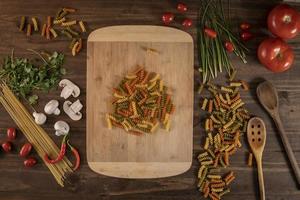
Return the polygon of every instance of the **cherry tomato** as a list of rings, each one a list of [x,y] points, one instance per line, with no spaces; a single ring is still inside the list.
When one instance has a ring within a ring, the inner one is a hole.
[[[192,20],[187,18],[188,19],[185,19],[182,23],[183,26],[187,28],[191,27],[193,23]]]
[[[25,143],[22,147],[19,153],[20,157],[25,157],[29,155],[31,151],[32,147],[33,146],[29,143]]]
[[[225,43],[225,47],[228,52],[233,52],[234,50],[234,46],[230,41],[226,41]]]
[[[214,30],[209,28],[205,28],[204,31],[207,36],[212,38],[216,38],[217,36],[216,30],[215,32]]]
[[[26,167],[30,167],[34,166],[37,162],[38,161],[34,158],[29,158],[24,161],[24,166]]]
[[[7,131],[7,136],[8,140],[12,141],[13,140],[16,138],[16,129],[14,128],[8,128]]]
[[[283,39],[290,39],[295,37],[300,31],[300,19],[299,15],[300,15],[296,10],[285,4],[281,4],[276,6],[276,7],[272,9],[268,16],[268,27],[271,32],[275,35]]]
[[[289,69],[293,63],[294,59],[294,55],[293,51],[288,45],[288,44],[281,39],[279,38],[267,38],[260,44],[258,49],[257,54],[259,60],[265,67],[274,72],[281,72],[285,71]]]
[[[300,14],[298,14],[298,22],[300,21]],[[298,25],[298,30],[300,30],[300,23],[299,23],[298,24],[297,27]]]
[[[240,36],[243,41],[248,41],[252,39],[253,38],[253,34],[249,32],[245,31],[241,33]]]
[[[1,145],[3,150],[7,153],[11,151],[12,150],[12,146],[11,142],[7,141],[8,142],[5,142]]]
[[[177,6],[177,10],[180,12],[186,12],[187,10],[188,9],[186,4],[182,3],[178,3]]]
[[[174,14],[169,12],[168,12],[164,14],[163,13],[162,19],[163,23],[167,25],[171,23],[174,19]]]
[[[240,29],[244,31],[246,31],[250,29],[251,25],[248,23],[244,22],[240,24]]]

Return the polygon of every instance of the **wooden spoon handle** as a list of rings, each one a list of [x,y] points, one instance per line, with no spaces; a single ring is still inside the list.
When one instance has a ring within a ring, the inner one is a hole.
[[[279,130],[279,131],[283,145],[288,156],[288,158],[289,160],[295,175],[299,186],[300,186],[300,171],[299,167],[297,163],[297,161],[293,152],[289,141],[286,135],[280,118],[278,114],[273,117],[276,125]]]
[[[265,195],[264,180],[263,176],[262,163],[261,156],[258,160],[257,158],[257,162],[258,176],[259,184],[260,198],[261,200],[265,200]]]

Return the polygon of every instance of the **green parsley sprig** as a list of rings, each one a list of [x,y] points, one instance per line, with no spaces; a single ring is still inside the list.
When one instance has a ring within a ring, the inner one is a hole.
[[[33,50],[29,50],[36,53],[39,57],[35,59],[30,60],[26,58],[17,58],[12,55],[5,58],[0,71],[0,75],[1,81],[6,82],[14,93],[18,96],[26,98],[31,105],[37,103],[38,97],[33,91],[42,91],[47,92],[52,89],[56,88],[62,76],[66,74],[66,70],[63,66],[64,60],[64,54],[56,52],[53,52],[52,55],[45,57]]]

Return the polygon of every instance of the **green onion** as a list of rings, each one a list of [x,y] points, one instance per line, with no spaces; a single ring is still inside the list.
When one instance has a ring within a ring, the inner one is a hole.
[[[246,58],[245,51],[249,51],[233,32],[230,25],[229,21],[229,17],[225,17],[223,8],[221,0],[202,0],[200,9],[198,15],[197,35],[198,39],[198,48],[199,52],[198,54],[199,62],[200,66],[199,71],[202,76],[202,82],[205,83],[208,81],[217,77],[219,73],[224,71],[224,68],[230,77],[235,70],[230,60],[224,45],[225,42],[228,41],[232,43],[234,47],[234,54],[240,58],[243,63],[247,63]],[[204,32],[204,28],[209,28],[214,30],[217,34],[217,38],[209,38]]]

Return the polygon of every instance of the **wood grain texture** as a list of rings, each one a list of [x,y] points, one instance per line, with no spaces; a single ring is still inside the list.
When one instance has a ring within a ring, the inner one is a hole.
[[[134,26],[114,26],[102,28],[94,31],[89,35],[87,45],[87,156],[88,164],[92,170],[98,173],[115,177],[132,178],[153,178],[173,176],[185,172],[190,168],[192,161],[193,115],[193,93],[186,91],[193,91],[193,40],[190,35],[177,29],[159,26]],[[113,110],[111,105],[113,88],[117,86],[124,76],[136,70],[138,66],[142,66],[149,72],[159,73],[165,84],[172,92],[172,98],[176,107],[176,112],[171,116],[172,126],[169,133],[160,128],[155,133],[138,136],[126,133],[123,129],[118,128],[108,129],[106,124],[105,115]],[[156,53],[147,52],[147,48],[156,49]]]
[[[44,127],[58,145],[61,140],[54,136],[53,125],[57,119],[64,119],[70,124],[72,133],[71,142],[79,149],[82,159],[82,165],[77,174],[79,178],[77,189],[71,188],[62,189],[56,184],[48,170],[40,161],[34,169],[25,169],[22,164],[23,160],[19,158],[17,152],[26,139],[20,134],[14,145],[14,153],[6,155],[0,152],[0,200],[51,200],[55,199],[74,200],[129,200],[152,199],[175,200],[196,200],[203,199],[196,187],[197,183],[196,175],[199,165],[196,158],[203,144],[203,114],[200,110],[199,105],[201,97],[195,92],[194,105],[193,163],[189,171],[176,177],[144,180],[135,180],[111,178],[99,175],[91,171],[87,165],[86,148],[86,121],[73,122],[64,115],[58,117],[50,116],[48,122]],[[256,85],[263,79],[269,80],[275,85],[279,92],[280,112],[286,133],[299,165],[300,159],[300,105],[300,66],[300,36],[288,42],[295,50],[296,58],[294,67],[285,73],[273,74],[259,64],[256,57],[256,47],[265,36],[262,31],[266,26],[266,14],[279,0],[230,0],[232,24],[236,25],[244,20],[253,24],[253,32],[257,33],[256,38],[247,44],[250,49],[247,58],[249,64],[245,65],[232,55],[232,60],[238,71],[238,77],[251,83],[251,91],[241,93],[248,109],[254,114],[264,119],[267,131],[267,142],[265,148],[263,160],[266,198],[270,200],[300,200],[300,193],[294,180],[275,125],[268,115],[259,104],[255,96]],[[66,53],[66,66],[68,70],[67,78],[72,80],[80,86],[82,93],[80,99],[85,105],[86,91],[86,48],[76,57],[72,57],[69,51],[67,39],[62,38],[52,41],[43,40],[37,35],[28,38],[17,30],[17,21],[21,15],[36,16],[43,20],[48,15],[54,15],[59,7],[67,6],[79,9],[78,16],[88,23],[89,32],[98,28],[113,25],[144,24],[151,25],[161,25],[161,15],[167,11],[176,12],[175,1],[167,1],[155,0],[151,1],[133,0],[75,0],[69,1],[53,0],[49,1],[41,0],[0,0],[0,29],[1,33],[0,58],[10,54],[13,47],[17,56],[28,56],[32,55],[25,48],[46,49],[50,51],[60,50]],[[237,199],[250,200],[258,199],[259,195],[257,187],[257,171],[246,166],[246,159],[248,148],[244,137],[243,148],[232,157],[230,169],[235,171],[237,177],[231,188],[231,193],[226,196],[225,200],[233,200]],[[5,111],[0,106],[0,140],[5,141],[5,128],[15,125]],[[185,15],[196,21],[199,0],[185,0],[189,7],[189,11]],[[35,108],[41,112],[43,107],[48,100],[58,97],[60,91],[52,91],[40,98],[40,105]],[[195,71],[194,79],[195,91],[200,82],[198,70],[197,46],[195,41]],[[196,30],[194,26],[186,31],[196,40]],[[300,4],[294,4],[296,8],[300,11]],[[226,81],[220,78],[219,82]]]
[[[290,163],[293,170],[294,175],[297,181],[298,185],[300,185],[300,169],[298,165],[297,161],[290,143],[283,126],[279,112],[279,105],[278,94],[275,87],[270,83],[270,82],[266,81],[260,84],[259,84],[256,91],[258,99],[261,104],[273,119],[275,123],[277,128],[284,148]]]

